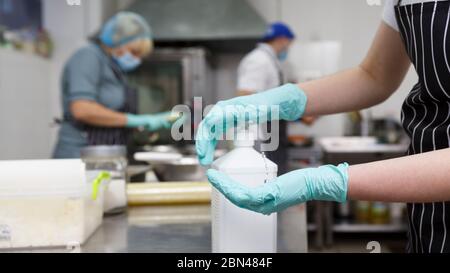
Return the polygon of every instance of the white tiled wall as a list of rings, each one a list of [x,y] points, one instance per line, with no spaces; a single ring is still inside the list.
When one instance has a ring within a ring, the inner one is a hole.
[[[49,156],[50,146],[49,138],[50,136],[49,131],[51,119],[49,96],[49,78],[50,62],[46,59],[29,54],[7,49],[0,49],[0,160],[29,159],[45,158]]]

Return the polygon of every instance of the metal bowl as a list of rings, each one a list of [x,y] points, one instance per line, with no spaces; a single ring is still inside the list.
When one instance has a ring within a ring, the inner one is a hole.
[[[207,181],[207,178],[205,174],[207,169],[201,165],[196,157],[188,156],[190,157],[183,157],[182,159],[170,162],[164,163],[160,163],[152,164],[152,168],[155,174],[160,181],[165,182],[169,181],[174,182],[180,182],[187,181],[196,182]]]
[[[155,146],[145,146],[143,150],[147,152],[168,153],[178,153],[179,151],[179,150],[176,146],[170,145],[157,145]]]
[[[195,147],[194,145],[177,146],[169,145],[162,145],[158,146],[150,146],[143,149],[148,152],[163,153],[178,153],[182,155],[181,159],[166,161],[148,161],[158,179],[162,182],[196,182],[207,181],[206,172],[207,168],[202,166],[201,165],[197,158]],[[215,152],[215,159],[225,154],[227,151],[218,148]]]

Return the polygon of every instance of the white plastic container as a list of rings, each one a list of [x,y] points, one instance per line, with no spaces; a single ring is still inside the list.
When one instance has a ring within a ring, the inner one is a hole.
[[[87,239],[102,223],[103,209],[103,191],[101,186],[95,201],[92,196],[93,186],[91,177],[87,179],[84,163],[80,160],[39,160],[37,161],[0,161],[0,249],[46,247],[65,247],[70,245],[83,244]]]
[[[212,195],[212,248],[214,253],[275,253],[277,250],[277,214],[267,216],[239,208],[226,199],[224,196],[214,189]],[[215,169],[228,175],[235,180],[250,187],[257,187],[262,185],[266,182],[276,178],[277,174],[277,166],[255,150],[253,147],[255,143],[252,134],[248,133],[239,133],[235,142],[235,149],[215,161],[212,166]]]

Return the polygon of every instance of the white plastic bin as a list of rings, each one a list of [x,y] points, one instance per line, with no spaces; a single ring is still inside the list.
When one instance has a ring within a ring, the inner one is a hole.
[[[0,249],[48,247],[64,247],[76,244],[82,245],[102,223],[103,211],[103,188],[101,186],[95,201],[92,196],[93,188],[93,174],[88,175],[85,170],[85,164],[80,160],[38,160],[36,161],[0,161]]]

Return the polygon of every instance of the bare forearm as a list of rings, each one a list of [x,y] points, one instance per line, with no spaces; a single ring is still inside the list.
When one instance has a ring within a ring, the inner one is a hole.
[[[112,127],[123,127],[126,125],[127,119],[125,114],[107,108],[95,102],[87,101],[76,101],[71,104],[71,111],[75,118],[81,122],[91,125],[95,126]]]
[[[392,202],[406,202],[421,203],[445,201],[450,201],[450,149],[446,149],[422,154],[395,159],[352,166],[349,169],[349,184],[348,199],[353,200],[377,201]]]
[[[251,95],[256,93],[256,91],[248,90],[238,90],[236,94],[237,97],[244,96],[246,96]]]
[[[305,114],[315,116],[346,112],[363,109],[380,103],[387,98],[387,94],[382,92],[373,78],[360,67],[357,67],[352,69],[337,73],[337,74],[313,81],[300,84],[300,88],[305,91],[308,98],[308,102]]]

